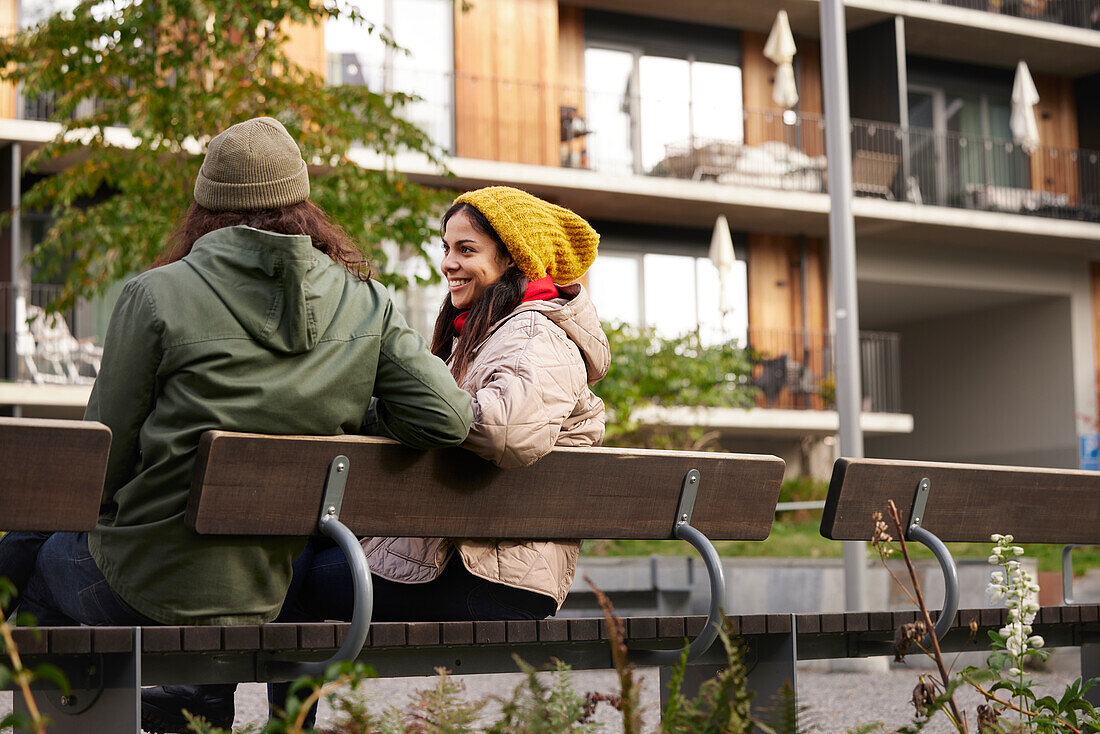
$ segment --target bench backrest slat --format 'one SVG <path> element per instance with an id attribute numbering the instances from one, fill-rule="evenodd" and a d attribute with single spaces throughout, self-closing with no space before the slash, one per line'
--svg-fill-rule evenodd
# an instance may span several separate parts
<path id="1" fill-rule="evenodd" d="M 110 429 L 100 423 L 79 421 L 12 418 L 0 417 L 0 530 L 65 531 L 86 531 L 94 528 L 99 513 L 111 437 Z"/>
<path id="2" fill-rule="evenodd" d="M 777 457 L 693 452 L 669 452 L 600 448 L 559 448 L 526 469 L 501 470 L 462 448 L 419 452 L 384 439 L 368 437 L 281 437 L 211 431 L 203 435 L 188 507 L 188 524 L 201 534 L 306 535 L 314 530 L 330 461 L 341 453 L 351 460 L 340 520 L 359 535 L 519 538 L 671 538 L 683 478 L 690 469 L 698 469 L 702 476 L 692 524 L 712 539 L 765 539 L 769 533 L 785 464 Z"/>
<path id="3" fill-rule="evenodd" d="M 888 500 L 893 499 L 907 526 L 918 484 L 925 477 L 930 480 L 930 491 L 922 526 L 944 541 L 988 541 L 992 533 L 1012 534 L 1017 542 L 1100 544 L 1100 472 L 872 459 L 840 459 L 835 465 L 821 526 L 823 536 L 837 540 L 870 540 L 873 525 L 872 512 L 879 511 L 885 515 Z"/>

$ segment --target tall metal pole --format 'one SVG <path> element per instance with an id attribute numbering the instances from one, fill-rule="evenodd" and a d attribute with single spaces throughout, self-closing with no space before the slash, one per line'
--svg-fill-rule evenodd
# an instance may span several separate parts
<path id="1" fill-rule="evenodd" d="M 862 392 L 860 375 L 858 309 L 856 285 L 854 221 L 851 208 L 852 180 L 848 74 L 843 0 L 821 0 L 820 11 L 822 66 L 824 93 L 826 152 L 828 163 L 828 185 L 831 201 L 829 220 L 829 245 L 834 297 L 836 380 L 836 399 L 839 418 L 840 454 L 847 457 L 861 458 L 864 452 L 862 431 L 859 424 Z M 848 541 L 844 545 L 845 599 L 848 610 L 862 609 L 865 569 L 865 543 Z"/>

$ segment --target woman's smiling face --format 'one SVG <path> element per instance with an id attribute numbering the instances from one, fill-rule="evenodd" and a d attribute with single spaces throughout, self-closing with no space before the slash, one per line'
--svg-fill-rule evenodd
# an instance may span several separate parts
<path id="1" fill-rule="evenodd" d="M 469 309 L 482 295 L 488 286 L 496 282 L 513 263 L 509 257 L 500 255 L 496 242 L 489 236 L 475 229 L 465 209 L 454 214 L 447 222 L 443 234 L 443 257 L 440 268 L 447 282 L 452 305 L 461 310 Z"/>

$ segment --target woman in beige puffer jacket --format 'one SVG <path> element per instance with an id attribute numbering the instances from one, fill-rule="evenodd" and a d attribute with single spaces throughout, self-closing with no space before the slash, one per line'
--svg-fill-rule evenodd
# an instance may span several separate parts
<path id="1" fill-rule="evenodd" d="M 443 260 L 440 267 L 450 289 L 436 324 L 432 351 L 446 361 L 459 385 L 473 396 L 474 420 L 464 447 L 503 468 L 528 466 L 557 446 L 599 445 L 604 434 L 604 405 L 589 387 L 606 374 L 610 360 L 609 346 L 587 291 L 576 282 L 594 259 L 599 235 L 578 215 L 509 187 L 492 187 L 461 195 L 443 218 Z M 414 616 L 441 619 L 540 618 L 558 611 L 573 581 L 581 541 L 499 542 L 467 539 L 371 538 L 364 541 L 373 578 L 406 585 L 404 595 L 432 594 L 431 586 L 445 586 L 450 599 L 436 601 Z"/>
<path id="2" fill-rule="evenodd" d="M 443 272 L 449 290 L 436 324 L 431 351 L 446 362 L 457 383 L 473 397 L 474 419 L 465 447 L 504 469 L 530 465 L 556 446 L 598 445 L 604 434 L 604 405 L 588 388 L 606 374 L 611 359 L 608 344 L 589 296 L 578 281 L 595 258 L 599 235 L 577 214 L 509 187 L 491 187 L 461 195 L 443 218 Z M 374 621 L 436 621 L 538 619 L 556 613 L 573 582 L 580 542 L 534 540 L 519 542 L 432 538 L 369 538 L 362 540 L 372 573 Z M 279 621 L 350 618 L 353 604 L 350 570 L 341 550 L 320 540 L 312 543 L 295 562 L 294 579 Z M 385 426 L 384 414 L 364 426 L 369 433 Z"/>

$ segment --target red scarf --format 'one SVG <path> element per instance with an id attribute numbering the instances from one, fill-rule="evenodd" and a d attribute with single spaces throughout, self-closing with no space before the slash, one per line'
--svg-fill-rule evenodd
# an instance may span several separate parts
<path id="1" fill-rule="evenodd" d="M 529 282 L 521 302 L 541 300 L 547 300 L 558 297 L 560 294 L 558 289 L 552 280 L 551 276 L 548 275 L 538 280 Z M 461 334 L 464 326 L 469 314 L 469 309 L 461 312 L 455 318 L 454 323 L 457 334 Z"/>

